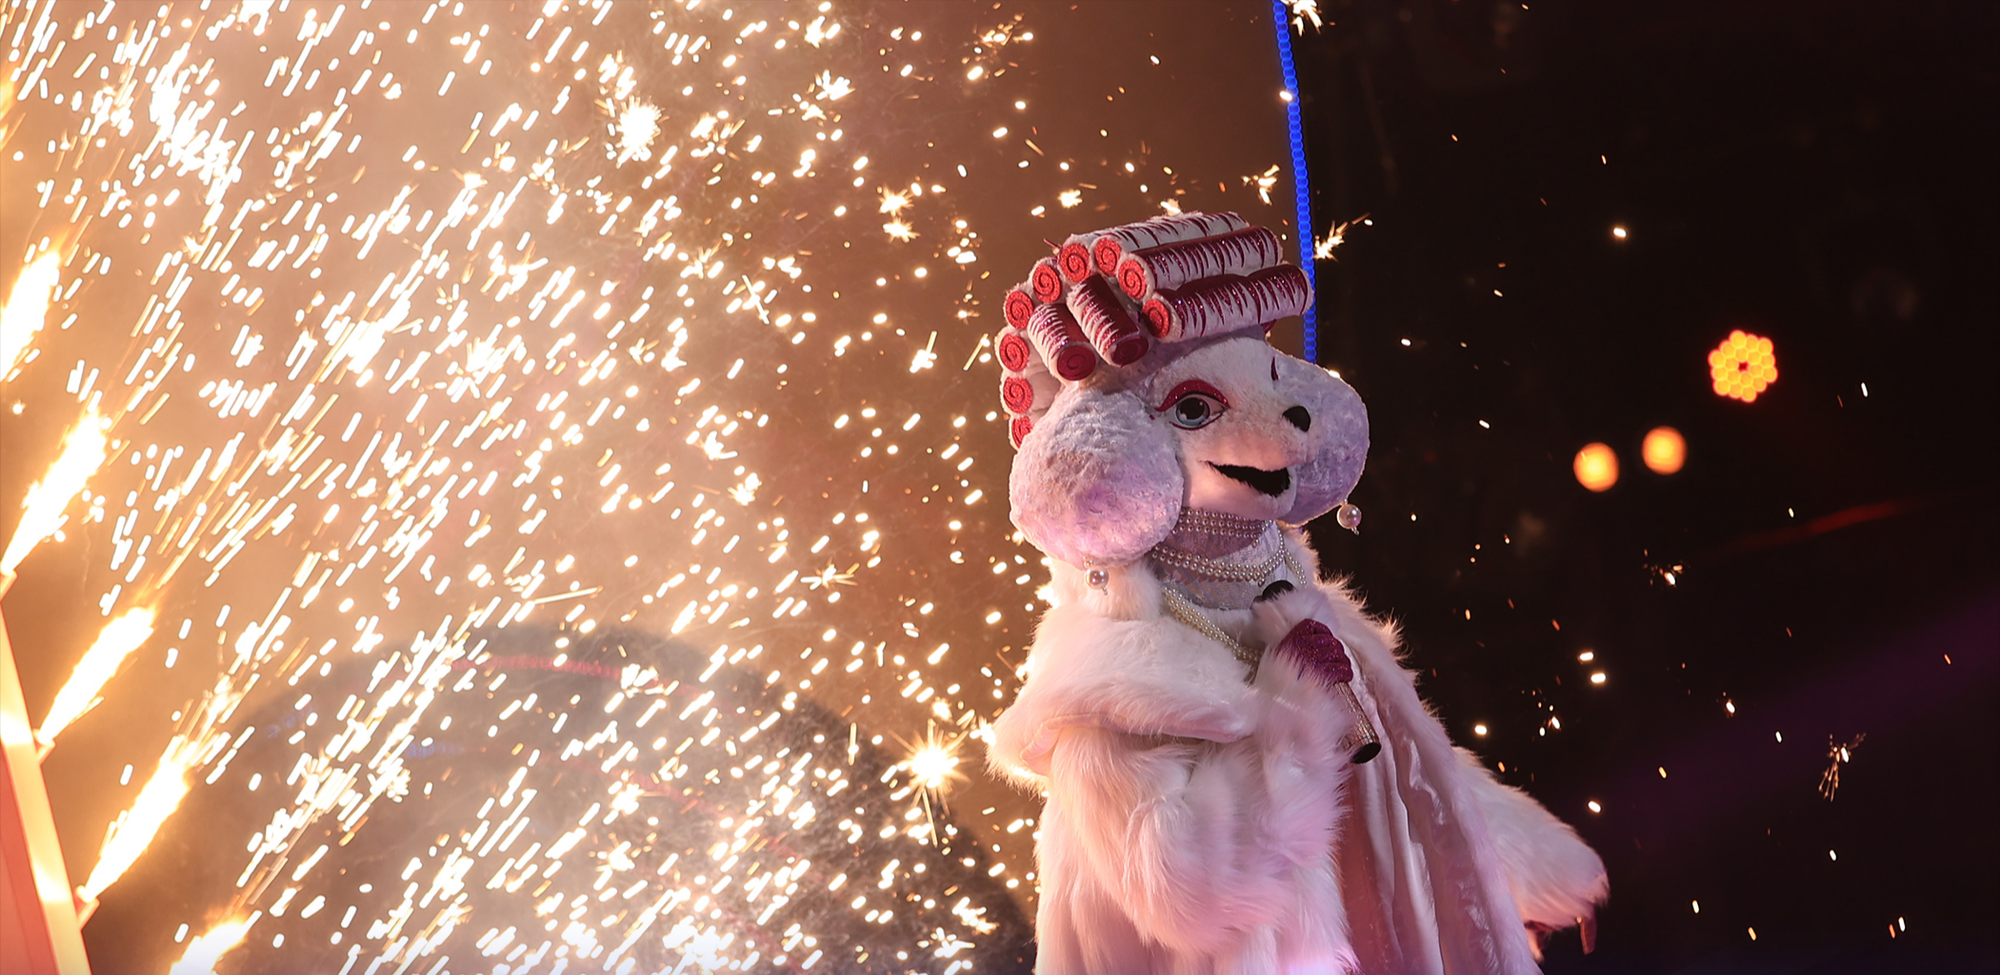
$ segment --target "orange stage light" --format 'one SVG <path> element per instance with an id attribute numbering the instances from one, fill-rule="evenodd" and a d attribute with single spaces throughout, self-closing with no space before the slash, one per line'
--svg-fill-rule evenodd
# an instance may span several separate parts
<path id="1" fill-rule="evenodd" d="M 1752 402 L 1778 377 L 1772 340 L 1739 330 L 1735 330 L 1708 355 L 1714 391 L 1719 395 L 1737 399 L 1747 403 Z"/>
<path id="2" fill-rule="evenodd" d="M 1658 474 L 1669 475 L 1678 472 L 1684 464 L 1686 456 L 1686 445 L 1683 436 L 1674 427 L 1660 426 L 1648 432 L 1642 443 L 1642 457 L 1647 467 Z"/>
<path id="3" fill-rule="evenodd" d="M 1594 492 L 1606 491 L 1616 484 L 1619 474 L 1619 467 L 1616 453 L 1605 443 L 1591 443 L 1579 450 L 1574 461 L 1574 474 L 1581 485 Z"/>

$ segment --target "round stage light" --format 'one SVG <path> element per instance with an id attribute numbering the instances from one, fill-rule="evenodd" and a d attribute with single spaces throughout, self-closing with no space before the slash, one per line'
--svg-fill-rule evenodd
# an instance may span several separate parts
<path id="1" fill-rule="evenodd" d="M 1586 445 L 1576 454 L 1573 466 L 1575 475 L 1579 483 L 1592 492 L 1602 492 L 1608 490 L 1616 484 L 1619 476 L 1619 467 L 1616 454 L 1608 445 L 1599 442 Z"/>
<path id="2" fill-rule="evenodd" d="M 1719 395 L 1740 400 L 1746 403 L 1752 402 L 1776 380 L 1778 373 L 1775 365 L 1774 346 L 1770 339 L 1739 330 L 1734 331 L 1708 355 L 1714 391 Z"/>
<path id="3" fill-rule="evenodd" d="M 1676 473 L 1683 467 L 1686 457 L 1686 441 L 1679 431 L 1669 426 L 1659 426 L 1648 432 L 1642 443 L 1642 458 L 1648 468 L 1658 474 L 1669 475 Z"/>

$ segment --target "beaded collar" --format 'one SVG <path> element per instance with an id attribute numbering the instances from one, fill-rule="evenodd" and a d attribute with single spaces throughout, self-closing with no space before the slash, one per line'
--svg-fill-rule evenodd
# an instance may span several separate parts
<path id="1" fill-rule="evenodd" d="M 1195 605 L 1218 610 L 1247 610 L 1272 583 L 1282 580 L 1303 585 L 1305 573 L 1290 558 L 1283 534 L 1274 522 L 1247 519 L 1216 512 L 1183 509 L 1172 532 L 1149 553 L 1149 560 L 1163 584 Z"/>

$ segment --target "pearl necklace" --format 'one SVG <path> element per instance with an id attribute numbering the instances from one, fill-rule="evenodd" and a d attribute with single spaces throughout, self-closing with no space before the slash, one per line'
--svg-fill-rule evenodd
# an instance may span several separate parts
<path id="1" fill-rule="evenodd" d="M 1222 513 L 1183 508 L 1173 532 L 1148 554 L 1162 585 L 1163 606 L 1169 615 L 1229 650 L 1254 675 L 1264 653 L 1264 647 L 1246 645 L 1224 629 L 1202 609 L 1230 611 L 1248 609 L 1271 584 L 1289 574 L 1289 581 L 1302 584 L 1309 576 L 1292 555 L 1276 522 L 1246 519 Z M 1226 557 L 1248 552 L 1248 557 L 1240 559 Z"/>
<path id="2" fill-rule="evenodd" d="M 1262 535 L 1273 523 L 1272 521 L 1247 519 L 1221 512 L 1184 508 L 1179 513 L 1174 532 L 1192 531 L 1210 534 L 1231 535 L 1254 538 Z"/>
<path id="3" fill-rule="evenodd" d="M 1178 593 L 1189 603 L 1211 609 L 1238 610 L 1250 607 L 1274 581 L 1282 580 L 1302 585 L 1309 577 L 1290 552 L 1285 538 L 1275 522 L 1245 519 L 1221 513 L 1183 509 L 1174 530 L 1148 554 L 1155 572 L 1165 587 Z"/>
<path id="4" fill-rule="evenodd" d="M 1253 563 L 1240 563 L 1208 558 L 1163 544 L 1150 553 L 1157 562 L 1193 573 L 1215 579 L 1233 582 L 1265 581 L 1287 556 L 1282 546 L 1261 561 Z"/>
<path id="5" fill-rule="evenodd" d="M 1230 650 L 1233 656 L 1251 668 L 1253 675 L 1262 655 L 1262 649 L 1251 649 L 1220 628 L 1220 626 L 1203 614 L 1177 589 L 1166 587 L 1162 589 L 1164 605 L 1169 614 L 1179 621 Z"/>
<path id="6" fill-rule="evenodd" d="M 1275 522 L 1243 519 L 1224 514 L 1183 509 L 1172 534 L 1149 553 L 1162 585 L 1162 605 L 1168 615 L 1225 648 L 1247 668 L 1246 683 L 1254 682 L 1268 647 L 1248 645 L 1232 635 L 1201 609 L 1240 610 L 1249 608 L 1277 578 L 1280 566 L 1289 571 L 1291 583 L 1305 584 L 1311 577 L 1293 556 Z M 1352 716 L 1354 725 L 1336 746 L 1347 752 L 1355 765 L 1370 761 L 1381 749 L 1380 740 L 1351 685 L 1354 665 L 1339 640 L 1322 624 L 1308 621 L 1331 647 L 1342 668 L 1338 675 L 1330 674 L 1324 664 L 1308 664 L 1308 669 L 1318 669 L 1321 682 Z M 1268 546 L 1274 550 L 1261 558 L 1237 561 L 1189 552 L 1189 546 L 1229 554 Z M 1308 627 L 1302 622 L 1289 640 Z M 1197 593 L 1210 597 L 1206 601 L 1195 598 Z M 1315 659 L 1310 650 L 1303 659 Z"/>

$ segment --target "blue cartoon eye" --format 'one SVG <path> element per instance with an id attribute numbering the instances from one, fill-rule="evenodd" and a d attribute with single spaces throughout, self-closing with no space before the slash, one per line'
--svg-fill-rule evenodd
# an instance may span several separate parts
<path id="1" fill-rule="evenodd" d="M 1206 426 L 1221 416 L 1226 409 L 1221 403 L 1204 394 L 1191 393 L 1178 400 L 1169 411 L 1169 421 L 1182 429 L 1193 430 Z"/>
<path id="2" fill-rule="evenodd" d="M 1176 386 L 1157 410 L 1164 413 L 1169 421 L 1183 430 L 1195 430 L 1207 426 L 1223 415 L 1229 409 L 1227 401 L 1220 392 L 1208 383 L 1198 380 L 1190 380 Z"/>

